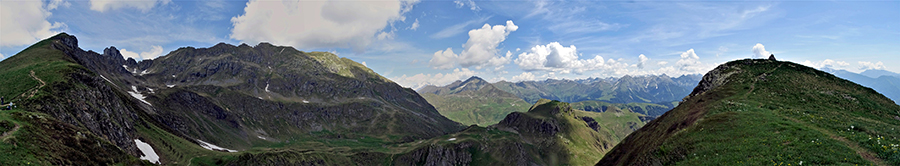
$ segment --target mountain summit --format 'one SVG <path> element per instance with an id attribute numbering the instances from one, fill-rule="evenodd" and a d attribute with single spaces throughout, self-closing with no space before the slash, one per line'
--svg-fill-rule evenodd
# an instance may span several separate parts
<path id="1" fill-rule="evenodd" d="M 719 66 L 705 75 L 699 85 L 677 107 L 652 121 L 630 135 L 607 154 L 597 165 L 767 165 L 771 164 L 784 165 L 900 165 L 900 131 L 900 107 L 884 96 L 871 89 L 837 77 L 831 74 L 791 62 L 756 59 L 748 59 L 729 62 Z"/>

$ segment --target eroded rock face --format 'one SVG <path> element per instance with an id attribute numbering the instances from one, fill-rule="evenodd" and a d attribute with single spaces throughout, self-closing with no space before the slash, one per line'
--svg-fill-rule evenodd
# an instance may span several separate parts
<path id="1" fill-rule="evenodd" d="M 138 156 L 139 152 L 132 140 L 135 132 L 134 125 L 138 118 L 137 112 L 142 109 L 133 101 L 113 86 L 100 76 L 86 70 L 72 72 L 65 76 L 65 82 L 51 83 L 41 90 L 50 93 L 46 95 L 39 95 L 23 102 L 22 106 L 28 110 L 33 110 L 51 115 L 63 122 L 76 126 L 82 127 L 108 140 L 130 154 Z M 51 47 L 64 52 L 67 56 L 71 57 L 89 69 L 110 71 L 112 65 L 121 64 L 124 60 L 115 48 L 108 49 L 107 54 L 103 55 L 78 49 L 76 37 L 67 35 L 57 35 Z"/>
<path id="2" fill-rule="evenodd" d="M 701 94 L 709 90 L 713 89 L 717 87 L 725 84 L 728 80 L 727 78 L 731 75 L 736 73 L 739 71 L 733 71 L 729 72 L 727 71 L 733 67 L 727 64 L 723 64 L 710 71 L 704 75 L 702 80 L 699 83 L 689 95 L 682 99 L 682 102 L 686 101 L 690 98 Z"/>
<path id="3" fill-rule="evenodd" d="M 601 128 L 598 122 L 594 119 L 590 117 L 580 117 L 580 119 L 586 122 L 588 126 L 589 127 L 595 131 L 599 131 Z"/>
<path id="4" fill-rule="evenodd" d="M 556 133 L 560 131 L 560 127 L 558 123 L 555 119 L 541 119 L 535 118 L 528 116 L 523 113 L 519 112 L 514 112 L 509 114 L 506 118 L 496 125 L 503 127 L 512 129 L 520 133 L 525 134 L 530 134 L 551 137 L 556 135 Z"/>

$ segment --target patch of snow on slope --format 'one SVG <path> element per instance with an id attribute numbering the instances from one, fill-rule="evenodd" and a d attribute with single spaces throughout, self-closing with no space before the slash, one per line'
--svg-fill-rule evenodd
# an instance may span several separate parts
<path id="1" fill-rule="evenodd" d="M 146 74 L 148 74 L 150 73 L 146 70 L 144 70 L 138 75 L 142 76 Z"/>
<path id="2" fill-rule="evenodd" d="M 165 85 L 170 88 L 175 87 L 174 83 L 173 85 Z"/>
<path id="3" fill-rule="evenodd" d="M 152 106 L 153 105 L 143 99 L 146 97 L 139 93 L 135 86 L 132 86 L 132 90 L 134 91 L 128 91 L 129 94 L 135 98 L 138 99 L 143 102 L 147 104 Z"/>
<path id="4" fill-rule="evenodd" d="M 197 140 L 203 148 L 210 150 L 218 150 L 230 152 L 237 152 L 239 151 L 224 148 L 208 143 L 201 140 Z"/>
<path id="5" fill-rule="evenodd" d="M 136 144 L 139 149 L 144 155 L 140 157 L 140 159 L 145 160 L 147 160 L 153 163 L 160 164 L 158 155 L 149 144 L 145 143 L 138 139 L 134 139 L 135 144 Z"/>
<path id="6" fill-rule="evenodd" d="M 268 82 L 265 88 L 265 91 L 268 92 L 270 92 L 269 87 L 269 85 Z"/>
<path id="7" fill-rule="evenodd" d="M 102 75 L 100 75 L 103 79 L 109 82 L 115 84 L 112 82 L 104 76 Z"/>
<path id="8" fill-rule="evenodd" d="M 303 103 L 308 103 L 310 102 L 306 100 L 302 100 Z"/>

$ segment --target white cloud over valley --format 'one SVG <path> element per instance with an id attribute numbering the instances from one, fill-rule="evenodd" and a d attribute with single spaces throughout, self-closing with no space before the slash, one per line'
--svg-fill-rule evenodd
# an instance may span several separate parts
<path id="1" fill-rule="evenodd" d="M 153 59 L 159 56 L 163 53 L 163 50 L 161 46 L 151 46 L 151 48 L 149 51 L 141 52 L 142 53 L 132 52 L 125 49 L 121 49 L 120 52 L 123 56 L 125 58 L 132 58 L 136 60 Z"/>
<path id="2" fill-rule="evenodd" d="M 356 1 L 271 1 L 251 0 L 244 9 L 244 14 L 232 18 L 233 27 L 231 38 L 249 43 L 268 42 L 278 45 L 290 45 L 300 49 L 321 48 L 351 48 L 357 52 L 363 52 L 366 48 L 385 27 L 393 22 L 405 20 L 404 14 L 410 10 L 417 0 Z"/>
<path id="3" fill-rule="evenodd" d="M 512 58 L 512 52 L 507 52 L 504 57 L 500 55 L 500 51 L 497 47 L 505 40 L 510 33 L 519 29 L 510 19 L 505 25 L 496 25 L 492 26 L 488 24 L 484 24 L 480 29 L 473 29 L 468 32 L 469 38 L 463 46 L 463 50 L 457 56 L 450 47 L 447 50 L 435 52 L 429 64 L 434 68 L 439 69 L 447 69 L 451 68 L 457 64 L 465 68 L 472 67 L 479 69 L 486 67 L 501 67 L 509 62 Z"/>
<path id="4" fill-rule="evenodd" d="M 418 74 L 410 76 L 405 75 L 405 74 L 399 77 L 389 78 L 402 86 L 411 88 L 416 89 L 420 88 L 426 85 L 434 85 L 441 86 L 446 85 L 453 82 L 457 80 L 463 80 L 476 75 L 480 73 L 467 69 L 469 68 L 455 68 L 452 72 L 448 73 L 424 74 Z"/>
<path id="5" fill-rule="evenodd" d="M 885 67 L 882 61 L 876 62 L 872 62 L 862 61 L 858 61 L 859 66 L 860 65 L 859 69 L 862 70 L 884 70 L 885 68 Z"/>

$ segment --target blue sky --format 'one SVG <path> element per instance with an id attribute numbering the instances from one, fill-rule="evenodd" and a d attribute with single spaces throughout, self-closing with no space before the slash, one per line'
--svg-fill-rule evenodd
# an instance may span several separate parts
<path id="1" fill-rule="evenodd" d="M 858 72 L 868 69 L 883 69 L 896 72 L 900 70 L 900 1 L 615 1 L 449 1 L 388 0 L 372 1 L 179 1 L 162 0 L 110 1 L 95 0 L 86 1 L 49 0 L 45 1 L 1 1 L 0 46 L 1 59 L 11 56 L 34 42 L 60 32 L 76 35 L 82 48 L 97 51 L 115 45 L 127 56 L 143 59 L 152 59 L 184 46 L 209 47 L 220 42 L 234 44 L 268 42 L 278 45 L 292 46 L 303 51 L 329 51 L 365 64 L 377 72 L 405 86 L 413 88 L 428 84 L 442 85 L 475 75 L 493 81 L 543 80 L 548 78 L 569 79 L 631 75 L 666 74 L 672 76 L 705 72 L 724 62 L 773 54 L 780 60 L 788 60 L 818 68 L 829 67 Z"/>

